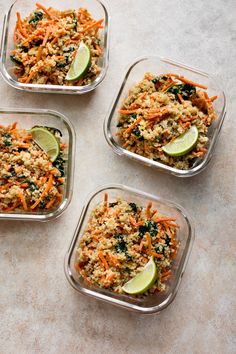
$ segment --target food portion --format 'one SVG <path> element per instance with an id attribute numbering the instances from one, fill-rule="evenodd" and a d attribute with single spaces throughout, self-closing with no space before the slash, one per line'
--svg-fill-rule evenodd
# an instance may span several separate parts
<path id="1" fill-rule="evenodd" d="M 209 127 L 217 117 L 216 113 L 213 107 L 213 101 L 217 99 L 217 96 L 209 97 L 207 93 L 207 87 L 203 85 L 193 82 L 179 75 L 171 73 L 164 74 L 157 76 L 151 73 L 146 73 L 143 79 L 131 89 L 122 106 L 119 112 L 118 130 L 117 134 L 123 147 L 130 151 L 148 158 L 182 170 L 190 169 L 193 165 L 197 158 L 203 158 L 207 151 L 207 147 L 208 139 L 207 135 Z"/>
<path id="2" fill-rule="evenodd" d="M 178 226 L 175 222 L 175 218 L 162 215 L 156 210 L 152 208 L 152 203 L 150 202 L 144 207 L 136 204 L 136 203 L 118 198 L 115 201 L 109 202 L 107 193 L 105 192 L 104 201 L 95 207 L 92 212 L 85 230 L 80 240 L 76 257 L 75 268 L 88 284 L 107 289 L 117 293 L 140 294 L 149 295 L 147 294 L 165 290 L 165 282 L 171 275 L 171 269 L 173 260 L 175 259 L 178 248 L 178 243 L 176 235 Z"/>
<path id="3" fill-rule="evenodd" d="M 14 35 L 15 48 L 11 54 L 11 59 L 15 64 L 14 71 L 20 83 L 63 85 L 71 85 L 84 86 L 92 83 L 100 73 L 99 60 L 103 53 L 102 45 L 99 33 L 99 29 L 103 27 L 102 25 L 103 19 L 96 21 L 84 7 L 77 10 L 70 10 L 62 11 L 52 8 L 47 9 L 40 4 L 36 4 L 36 10 L 22 20 L 20 13 L 17 13 L 17 20 Z"/>
<path id="4" fill-rule="evenodd" d="M 65 152 L 66 146 L 62 141 L 61 132 L 55 128 L 47 127 L 33 127 L 31 130 L 19 129 L 16 122 L 8 126 L 4 126 L 0 125 L 0 212 L 22 212 L 47 211 L 60 205 L 63 193 L 63 186 L 65 182 L 64 172 L 65 164 Z"/>

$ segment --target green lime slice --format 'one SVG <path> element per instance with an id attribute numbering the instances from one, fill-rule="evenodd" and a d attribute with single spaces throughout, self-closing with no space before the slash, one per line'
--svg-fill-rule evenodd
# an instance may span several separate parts
<path id="1" fill-rule="evenodd" d="M 150 260 L 149 261 L 145 266 L 143 270 L 132 279 L 127 282 L 122 288 L 123 291 L 129 294 L 139 294 L 143 293 L 152 287 L 152 286 L 155 282 L 157 278 L 157 269 L 153 257 L 152 256 Z"/>
<path id="2" fill-rule="evenodd" d="M 37 127 L 32 129 L 31 128 L 30 132 L 32 135 L 32 137 L 35 142 L 41 149 L 45 151 L 45 152 L 50 158 L 52 162 L 55 161 L 59 154 L 60 150 L 59 144 L 55 136 L 50 132 L 46 129 L 41 127 Z"/>
<path id="3" fill-rule="evenodd" d="M 78 49 L 75 57 L 66 76 L 66 80 L 72 81 L 80 79 L 87 71 L 91 63 L 91 53 L 89 47 L 83 42 L 81 42 Z"/>
<path id="4" fill-rule="evenodd" d="M 180 136 L 178 137 L 173 141 L 167 144 L 162 148 L 165 153 L 171 156 L 182 156 L 186 154 L 192 150 L 195 146 L 197 142 L 199 133 L 197 127 L 193 125 L 193 126 L 190 127 L 190 129 Z"/>

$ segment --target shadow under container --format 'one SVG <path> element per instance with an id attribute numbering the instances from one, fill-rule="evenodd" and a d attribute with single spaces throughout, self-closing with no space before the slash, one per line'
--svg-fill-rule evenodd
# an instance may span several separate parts
<path id="1" fill-rule="evenodd" d="M 112 147 L 113 151 L 119 155 L 124 156 L 137 161 L 147 166 L 156 168 L 157 170 L 171 174 L 178 177 L 190 177 L 195 175 L 204 170 L 210 161 L 214 151 L 215 147 L 226 113 L 226 100 L 225 95 L 215 78 L 208 74 L 197 69 L 192 68 L 185 65 L 166 58 L 154 57 L 145 57 L 137 59 L 128 69 L 120 87 L 114 98 L 110 111 L 104 122 L 104 131 L 105 137 L 109 145 Z M 118 111 L 122 106 L 124 101 L 128 95 L 131 88 L 143 79 L 145 72 L 149 72 L 158 75 L 168 73 L 174 73 L 186 77 L 187 79 L 207 86 L 209 96 L 218 96 L 217 100 L 214 101 L 213 106 L 217 114 L 217 118 L 209 128 L 207 136 L 209 139 L 207 146 L 207 152 L 203 159 L 197 158 L 190 169 L 186 170 L 183 170 L 168 166 L 161 162 L 155 161 L 143 156 L 137 154 L 126 149 L 121 146 L 118 136 L 116 134 L 118 130 L 117 125 L 119 117 Z"/>
<path id="2" fill-rule="evenodd" d="M 137 190 L 123 185 L 118 185 L 114 184 L 101 187 L 92 194 L 86 202 L 83 209 L 74 235 L 68 251 L 65 258 L 65 273 L 68 280 L 72 287 L 80 293 L 139 313 L 144 314 L 149 314 L 158 313 L 168 306 L 173 300 L 177 292 L 187 263 L 194 239 L 194 229 L 191 221 L 182 207 L 174 203 Z M 166 290 L 143 298 L 139 298 L 125 294 L 118 294 L 105 289 L 89 285 L 82 278 L 75 269 L 76 254 L 80 239 L 84 233 L 88 223 L 92 211 L 97 205 L 103 201 L 105 191 L 108 193 L 109 202 L 113 202 L 119 197 L 129 202 L 133 202 L 140 206 L 145 207 L 149 201 L 153 201 L 153 208 L 158 210 L 160 214 L 176 218 L 176 222 L 179 226 L 177 233 L 177 239 L 179 242 L 179 246 L 176 259 L 172 262 L 172 271 L 171 276 L 166 283 Z"/>
<path id="3" fill-rule="evenodd" d="M 63 194 L 61 203 L 55 208 L 51 210 L 30 211 L 0 212 L 0 219 L 34 221 L 48 221 L 57 217 L 65 211 L 71 201 L 73 185 L 74 162 L 75 152 L 74 144 L 75 136 L 74 128 L 68 119 L 63 115 L 55 111 L 40 109 L 0 109 L 0 113 L 1 125 L 7 126 L 17 121 L 17 127 L 20 129 L 30 129 L 37 125 L 50 127 L 58 129 L 62 134 L 62 142 L 66 144 L 67 148 L 65 152 L 65 183 L 63 189 Z"/>
<path id="4" fill-rule="evenodd" d="M 82 0 L 78 2 L 77 0 L 60 1 L 52 0 L 44 0 L 40 3 L 47 8 L 52 7 L 62 11 L 70 9 L 78 9 L 79 7 L 86 8 L 96 20 L 104 18 L 103 28 L 99 30 L 101 40 L 101 44 L 103 48 L 103 55 L 99 60 L 98 64 L 101 69 L 100 73 L 92 83 L 84 86 L 49 85 L 43 84 L 29 84 L 18 82 L 17 77 L 14 73 L 13 65 L 14 65 L 10 58 L 11 52 L 14 48 L 13 36 L 16 23 L 16 14 L 18 11 L 23 19 L 36 9 L 35 1 L 29 0 L 16 0 L 11 6 L 4 18 L 1 47 L 1 58 L 0 69 L 4 79 L 8 84 L 17 89 L 33 92 L 61 93 L 66 94 L 82 94 L 87 93 L 95 89 L 104 79 L 107 71 L 109 58 L 109 15 L 106 6 L 99 0 Z"/>

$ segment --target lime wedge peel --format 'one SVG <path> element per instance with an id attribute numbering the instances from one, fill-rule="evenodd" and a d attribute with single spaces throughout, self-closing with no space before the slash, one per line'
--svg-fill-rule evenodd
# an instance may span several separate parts
<path id="1" fill-rule="evenodd" d="M 197 127 L 193 125 L 193 126 L 190 127 L 190 129 L 180 136 L 178 137 L 173 141 L 167 144 L 162 148 L 165 153 L 171 156 L 176 156 L 176 157 L 185 155 L 186 154 L 192 150 L 196 145 L 198 140 L 199 133 Z"/>
<path id="2" fill-rule="evenodd" d="M 81 42 L 78 49 L 75 57 L 73 61 L 67 74 L 65 79 L 69 81 L 72 81 L 80 79 L 87 71 L 91 64 L 91 53 L 89 47 L 83 42 Z"/>
<path id="3" fill-rule="evenodd" d="M 60 150 L 59 144 L 55 136 L 50 132 L 46 129 L 41 127 L 31 128 L 30 132 L 32 135 L 32 137 L 35 142 L 50 158 L 52 162 L 55 161 L 59 154 Z"/>
<path id="4" fill-rule="evenodd" d="M 137 294 L 141 294 L 143 293 L 152 287 L 155 282 L 157 278 L 157 268 L 153 257 L 151 257 L 149 261 L 145 266 L 143 270 L 139 273 L 132 279 L 125 283 L 122 289 L 125 292 L 132 295 Z"/>

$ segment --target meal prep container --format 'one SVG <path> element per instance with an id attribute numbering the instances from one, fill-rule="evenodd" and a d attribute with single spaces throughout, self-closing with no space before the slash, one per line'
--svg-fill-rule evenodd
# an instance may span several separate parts
<path id="1" fill-rule="evenodd" d="M 68 251 L 65 258 L 65 273 L 68 280 L 72 287 L 82 294 L 88 295 L 97 299 L 102 300 L 115 305 L 144 314 L 158 313 L 169 305 L 173 300 L 179 287 L 187 262 L 192 246 L 194 238 L 194 230 L 190 220 L 183 208 L 174 203 L 134 189 L 123 185 L 114 185 L 102 186 L 91 195 L 90 195 L 83 208 L 81 216 Z M 74 267 L 76 256 L 76 251 L 80 240 L 87 226 L 93 208 L 103 201 L 105 191 L 108 192 L 108 198 L 109 202 L 113 202 L 117 196 L 122 198 L 130 202 L 134 202 L 145 207 L 148 201 L 153 201 L 153 208 L 157 209 L 161 214 L 176 218 L 176 223 L 180 226 L 177 232 L 177 238 L 180 243 L 176 258 L 172 264 L 172 271 L 171 276 L 167 282 L 167 289 L 163 292 L 156 293 L 143 298 L 138 298 L 125 294 L 117 294 L 105 289 L 98 288 L 88 285 L 76 271 Z"/>
<path id="2" fill-rule="evenodd" d="M 135 160 L 150 167 L 154 167 L 158 170 L 180 177 L 190 177 L 202 171 L 208 164 L 213 154 L 216 142 L 218 138 L 226 112 L 226 99 L 224 93 L 214 78 L 206 73 L 174 61 L 169 59 L 156 57 L 145 57 L 137 59 L 129 68 L 115 97 L 108 115 L 104 123 L 104 133 L 107 141 L 117 155 L 122 155 Z M 212 96 L 217 95 L 218 99 L 214 101 L 213 105 L 218 117 L 209 128 L 208 133 L 209 142 L 207 143 L 208 151 L 203 159 L 197 158 L 191 169 L 185 170 L 181 170 L 164 164 L 160 162 L 154 161 L 125 149 L 120 144 L 118 137 L 116 136 L 119 113 L 118 112 L 121 107 L 131 88 L 140 81 L 142 80 L 146 72 L 150 72 L 156 74 L 156 75 L 171 72 L 184 76 L 188 79 L 207 86 L 209 95 Z"/>
<path id="3" fill-rule="evenodd" d="M 46 8 L 51 7 L 61 10 L 74 9 L 81 7 L 87 8 L 88 10 L 95 19 L 99 19 L 103 18 L 104 20 L 103 24 L 104 28 L 100 29 L 101 42 L 104 49 L 104 53 L 100 61 L 101 72 L 95 80 L 91 84 L 83 86 L 48 85 L 42 84 L 27 84 L 18 82 L 16 76 L 13 71 L 14 64 L 10 58 L 11 51 L 14 49 L 13 34 L 16 22 L 16 14 L 18 11 L 23 19 L 30 14 L 36 8 L 35 1 L 29 0 L 16 0 L 12 5 L 4 18 L 1 47 L 1 62 L 0 67 L 3 77 L 7 83 L 16 88 L 21 90 L 35 92 L 61 93 L 66 94 L 83 94 L 93 90 L 104 80 L 108 66 L 109 44 L 109 17 L 107 9 L 101 0 L 75 0 L 61 1 L 59 2 L 55 0 L 44 0 L 41 2 Z"/>
<path id="4" fill-rule="evenodd" d="M 16 121 L 19 129 L 31 129 L 34 125 L 54 127 L 60 130 L 62 134 L 62 139 L 63 143 L 66 143 L 67 147 L 65 158 L 65 182 L 62 200 L 61 204 L 56 209 L 50 210 L 30 212 L 26 211 L 16 212 L 0 212 L 0 219 L 35 221 L 47 221 L 58 217 L 69 205 L 72 195 L 73 182 L 74 162 L 74 157 L 75 151 L 74 146 L 75 134 L 74 129 L 69 120 L 63 115 L 55 111 L 40 109 L 0 109 L 0 113 L 1 125 L 8 125 Z"/>

